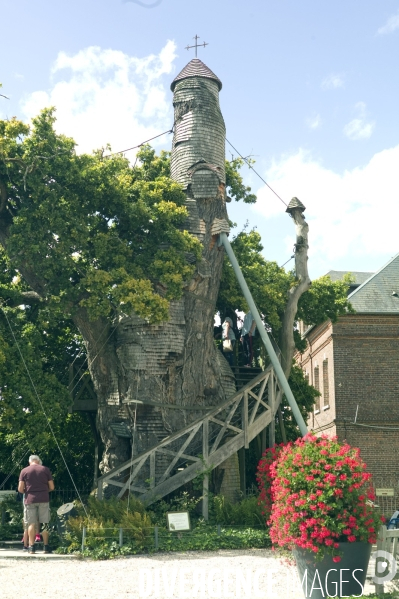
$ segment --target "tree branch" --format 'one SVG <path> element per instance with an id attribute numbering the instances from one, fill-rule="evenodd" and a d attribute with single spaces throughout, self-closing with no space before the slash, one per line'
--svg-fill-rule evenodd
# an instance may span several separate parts
<path id="1" fill-rule="evenodd" d="M 43 300 L 40 295 L 33 291 L 21 292 L 10 289 L 0 287 L 0 297 L 4 299 L 9 307 L 16 307 L 22 305 L 36 305 L 41 304 Z"/>
<path id="2" fill-rule="evenodd" d="M 296 230 L 295 259 L 296 276 L 297 282 L 288 292 L 288 298 L 282 321 L 282 327 L 280 333 L 280 346 L 282 354 L 282 367 L 287 378 L 290 373 L 295 349 L 294 334 L 294 327 L 295 319 L 298 307 L 298 302 L 303 293 L 307 291 L 311 285 L 311 281 L 308 272 L 308 231 L 309 227 L 303 215 L 305 208 L 297 198 L 293 198 L 289 204 L 287 210 L 295 222 Z"/>
<path id="3" fill-rule="evenodd" d="M 3 180 L 0 179 L 0 214 L 3 212 L 6 206 L 8 193 L 7 192 L 7 187 Z"/>

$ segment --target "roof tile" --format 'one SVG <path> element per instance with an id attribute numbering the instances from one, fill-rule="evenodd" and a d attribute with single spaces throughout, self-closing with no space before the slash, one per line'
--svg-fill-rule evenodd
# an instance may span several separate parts
<path id="1" fill-rule="evenodd" d="M 171 85 L 171 90 L 174 91 L 174 88 L 177 82 L 188 78 L 195 77 L 201 77 L 211 79 L 215 81 L 218 85 L 220 91 L 222 87 L 222 83 L 218 77 L 203 63 L 200 59 L 194 58 L 186 65 L 180 73 L 176 76 Z"/>

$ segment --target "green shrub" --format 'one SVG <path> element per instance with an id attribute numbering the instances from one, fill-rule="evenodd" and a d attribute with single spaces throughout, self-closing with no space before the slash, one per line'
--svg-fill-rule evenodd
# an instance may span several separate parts
<path id="1" fill-rule="evenodd" d="M 261 513 L 261 509 L 258 503 L 258 497 L 254 496 L 243 498 L 240 502 L 233 504 L 223 496 L 219 495 L 212 496 L 212 519 L 216 524 L 231 525 L 243 525 L 251 527 L 256 526 L 261 526 L 265 527 L 265 521 Z"/>
<path id="2" fill-rule="evenodd" d="M 141 502 L 134 498 L 128 500 L 120 500 L 114 497 L 108 500 L 98 501 L 95 497 L 90 497 L 85 510 L 82 504 L 76 504 L 77 516 L 66 520 L 66 532 L 64 536 L 64 547 L 70 552 L 81 551 L 83 526 L 87 530 L 86 547 L 93 549 L 101 545 L 115 543 L 119 536 L 119 528 L 123 529 L 124 542 L 132 543 L 139 549 L 145 548 L 149 537 L 152 523 Z"/>

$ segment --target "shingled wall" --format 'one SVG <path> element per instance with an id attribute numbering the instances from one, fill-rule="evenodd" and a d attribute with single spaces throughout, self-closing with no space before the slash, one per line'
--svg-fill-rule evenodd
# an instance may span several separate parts
<path id="1" fill-rule="evenodd" d="M 196 199 L 201 198 L 217 197 L 219 182 L 225 183 L 225 126 L 219 103 L 219 87 L 216 81 L 199 77 L 192 77 L 176 83 L 174 89 L 175 124 L 171 162 L 171 176 L 189 190 L 194 178 L 194 184 L 197 188 Z M 191 170 L 199 163 L 203 163 L 204 167 L 201 171 Z"/>

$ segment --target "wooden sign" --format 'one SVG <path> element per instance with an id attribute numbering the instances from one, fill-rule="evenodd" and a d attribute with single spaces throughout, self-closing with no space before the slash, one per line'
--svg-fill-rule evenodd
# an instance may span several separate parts
<path id="1" fill-rule="evenodd" d="M 175 532 L 187 531 L 191 530 L 191 526 L 190 522 L 189 513 L 187 512 L 170 512 L 166 514 L 167 518 L 168 530 Z"/>
<path id="2" fill-rule="evenodd" d="M 395 495 L 395 489 L 393 488 L 376 488 L 375 491 L 376 496 L 379 497 L 394 497 Z"/>

